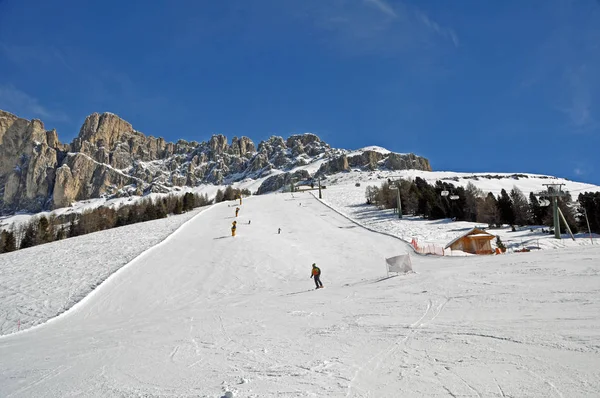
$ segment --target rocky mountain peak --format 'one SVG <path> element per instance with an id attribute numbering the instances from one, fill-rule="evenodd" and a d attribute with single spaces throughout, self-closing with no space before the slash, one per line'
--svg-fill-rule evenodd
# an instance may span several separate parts
<path id="1" fill-rule="evenodd" d="M 44 209 L 68 206 L 71 202 L 104 196 L 108 197 L 157 192 L 167 193 L 178 186 L 196 186 L 203 183 L 227 184 L 246 179 L 264 179 L 257 192 L 264 193 L 279 189 L 293 179 L 303 180 L 356 168 L 371 170 L 379 168 L 414 168 L 430 170 L 429 161 L 414 155 L 404 155 L 364 149 L 352 152 L 332 148 L 313 133 L 295 134 L 285 139 L 280 136 L 272 136 L 256 145 L 249 137 L 233 137 L 229 143 L 223 134 L 215 134 L 206 142 L 179 140 L 173 143 L 138 132 L 126 121 L 112 113 L 93 113 L 86 118 L 77 137 L 70 145 L 60 144 L 56 130 L 46 131 L 41 121 L 24 119 L 0 110 L 0 212 L 12 212 L 16 210 L 38 211 Z M 320 169 L 314 176 L 302 167 L 320 161 Z"/>
<path id="2" fill-rule="evenodd" d="M 78 136 L 74 142 L 74 151 L 80 151 L 82 142 L 87 142 L 102 147 L 113 148 L 116 143 L 122 141 L 123 138 L 134 133 L 134 130 L 130 123 L 127 122 L 116 115 L 111 113 L 93 113 L 86 118 L 81 128 Z"/>

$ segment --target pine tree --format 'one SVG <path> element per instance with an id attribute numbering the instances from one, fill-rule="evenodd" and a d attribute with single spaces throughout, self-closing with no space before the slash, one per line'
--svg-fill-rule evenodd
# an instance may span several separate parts
<path id="1" fill-rule="evenodd" d="M 498 208 L 500 217 L 500 224 L 507 224 L 512 225 L 515 221 L 513 206 L 511 199 L 505 189 L 502 189 L 499 197 L 497 203 Z"/>
<path id="2" fill-rule="evenodd" d="M 150 200 L 146 203 L 145 204 L 145 208 L 142 216 L 142 220 L 145 221 L 149 221 L 157 219 L 158 214 L 157 209 L 153 202 Z"/>
<path id="3" fill-rule="evenodd" d="M 161 219 L 162 218 L 167 218 L 167 213 L 164 205 L 162 202 L 158 202 L 156 206 L 156 214 L 157 218 Z"/>
<path id="4" fill-rule="evenodd" d="M 500 237 L 501 236 L 497 236 L 496 241 L 496 246 L 503 251 L 507 250 L 506 249 L 506 247 L 503 243 Z"/>
<path id="5" fill-rule="evenodd" d="M 37 245 L 36 236 L 37 238 L 37 232 L 35 226 L 34 227 L 35 221 L 30 221 L 32 222 L 29 222 L 26 228 L 24 236 L 21 242 L 20 248 L 22 249 L 32 247 L 36 245 Z"/>
<path id="6" fill-rule="evenodd" d="M 416 193 L 416 187 L 412 181 L 408 180 L 400 179 L 400 191 L 402 210 L 403 214 L 415 214 L 418 204 L 418 196 Z"/>
<path id="7" fill-rule="evenodd" d="M 590 230 L 596 233 L 600 233 L 600 192 L 586 192 L 579 195 L 578 200 L 582 209 L 582 215 L 580 218 L 580 225 L 583 230 L 587 230 L 587 225 L 589 221 Z M 585 216 L 583 213 L 587 214 L 587 222 Z"/>
<path id="8" fill-rule="evenodd" d="M 136 204 L 134 204 L 129 207 L 129 210 L 127 216 L 127 221 L 126 221 L 128 225 L 136 223 L 140 221 L 139 212 L 139 206 Z"/>
<path id="9" fill-rule="evenodd" d="M 224 192 L 224 199 L 225 201 L 234 200 L 236 196 L 236 194 L 234 191 L 233 187 L 230 185 L 228 186 L 227 186 Z"/>
<path id="10" fill-rule="evenodd" d="M 194 196 L 192 193 L 186 192 L 183 197 L 182 210 L 185 212 L 192 210 L 194 207 Z"/>
<path id="11" fill-rule="evenodd" d="M 224 194 L 222 190 L 220 189 L 218 189 L 215 195 L 215 203 L 219 203 L 223 201 L 224 199 Z"/>
<path id="12" fill-rule="evenodd" d="M 548 206 L 544 207 L 540 205 L 539 201 L 532 191 L 529 196 L 529 205 L 531 221 L 532 221 L 534 225 L 544 225 L 544 221 L 548 213 Z"/>
<path id="13" fill-rule="evenodd" d="M 514 186 L 510 193 L 510 198 L 511 198 L 514 216 L 514 222 L 518 225 L 527 225 L 530 223 L 529 210 L 529 206 L 526 198 L 522 191 L 518 187 Z"/>
<path id="14" fill-rule="evenodd" d="M 38 244 L 50 243 L 53 239 L 53 231 L 48 220 L 45 216 L 41 216 L 38 221 L 37 232 L 37 236 L 36 241 L 37 239 Z"/>
<path id="15" fill-rule="evenodd" d="M 0 243 L 1 241 L 0 249 L 0 253 L 6 253 L 11 252 L 16 250 L 16 241 L 14 233 L 10 231 L 3 230 L 0 236 Z"/>
<path id="16" fill-rule="evenodd" d="M 182 214 L 183 212 L 183 204 L 181 198 L 178 198 L 177 203 L 176 201 L 175 207 L 173 213 L 177 215 Z"/>

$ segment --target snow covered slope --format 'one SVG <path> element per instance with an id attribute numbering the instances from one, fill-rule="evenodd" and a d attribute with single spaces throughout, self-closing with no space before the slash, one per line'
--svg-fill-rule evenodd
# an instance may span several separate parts
<path id="1" fill-rule="evenodd" d="M 389 179 L 399 179 L 414 180 L 417 176 L 432 184 L 439 180 L 450 183 L 456 186 L 465 186 L 470 182 L 485 193 L 491 192 L 497 196 L 504 188 L 508 193 L 515 185 L 528 196 L 530 192 L 537 192 L 547 189 L 541 184 L 564 184 L 562 190 L 571 192 L 572 197 L 575 201 L 579 193 L 600 191 L 600 186 L 588 183 L 572 181 L 562 178 L 552 176 L 526 173 L 469 173 L 442 171 L 401 170 L 393 171 L 379 170 L 369 171 L 352 170 L 346 173 L 341 173 L 328 177 L 327 185 L 349 185 L 358 182 L 364 185 L 362 189 L 364 195 L 364 188 L 368 185 L 378 186 Z"/>
<path id="2" fill-rule="evenodd" d="M 404 215 L 402 219 L 398 219 L 397 213 L 392 210 L 380 210 L 375 206 L 365 204 L 365 185 L 356 188 L 355 184 L 341 183 L 328 187 L 323 197 L 324 202 L 331 206 L 337 211 L 370 229 L 395 236 L 409 242 L 415 239 L 420 246 L 434 245 L 439 256 L 448 243 L 474 227 L 484 227 L 492 234 L 500 237 L 508 249 L 509 253 L 524 248 L 532 250 L 541 250 L 592 245 L 590 237 L 585 231 L 575 235 L 575 241 L 571 240 L 570 235 L 563 229 L 562 240 L 554 239 L 554 234 L 544 233 L 542 226 L 531 226 L 517 227 L 515 232 L 510 227 L 487 229 L 487 224 L 463 221 L 453 221 L 449 219 L 429 220 L 420 217 Z M 447 248 L 444 255 L 466 255 L 462 252 L 457 252 Z M 593 234 L 594 244 L 600 244 L 600 236 Z M 523 190 L 528 187 L 522 184 Z"/>
<path id="3" fill-rule="evenodd" d="M 433 184 L 438 180 L 449 182 L 457 186 L 465 186 L 470 182 L 487 194 L 489 191 L 498 196 L 503 188 L 508 192 L 515 186 L 520 189 L 528 196 L 530 192 L 537 192 L 546 188 L 541 184 L 554 183 L 564 183 L 563 189 L 571 193 L 573 200 L 577 200 L 579 193 L 600 191 L 600 186 L 581 182 L 577 182 L 551 176 L 522 173 L 469 173 L 411 170 L 390 171 L 386 170 L 364 171 L 355 168 L 350 171 L 338 173 L 327 176 L 322 179 L 322 183 L 330 188 L 335 187 L 344 191 L 351 191 L 354 200 L 364 201 L 364 195 L 365 187 L 369 185 L 379 186 L 388 179 L 402 178 L 413 180 L 417 177 L 425 179 L 428 183 Z M 72 207 L 61 208 L 51 212 L 29 213 L 22 213 L 10 216 L 0 216 L 0 229 L 9 229 L 27 221 L 32 217 L 38 215 L 43 215 L 75 213 L 101 206 L 116 207 L 149 197 L 160 198 L 163 194 L 153 193 L 146 196 L 135 196 L 119 198 L 100 198 L 74 202 Z M 203 184 L 196 187 L 179 187 L 168 194 L 182 195 L 186 192 L 206 193 L 212 199 L 218 189 L 226 189 L 224 185 Z M 262 178 L 248 178 L 231 184 L 234 188 L 245 189 L 255 192 L 270 175 Z M 318 159 L 306 165 L 293 168 L 288 172 L 293 173 L 303 170 L 313 175 L 326 163 L 326 159 Z M 382 147 L 368 147 L 357 151 L 372 150 L 387 151 Z M 361 183 L 362 187 L 354 188 L 355 183 Z M 281 171 L 273 170 L 273 174 L 283 173 Z M 289 189 L 286 185 L 282 190 Z"/>
<path id="4" fill-rule="evenodd" d="M 513 255 L 459 258 L 413 257 L 414 274 L 386 278 L 384 257 L 408 252 L 408 247 L 397 239 L 364 230 L 307 194 L 270 194 L 245 200 L 239 217 L 238 237 L 231 238 L 229 228 L 235 212 L 225 202 L 199 214 L 167 239 L 119 271 L 74 308 L 52 322 L 30 330 L 0 338 L 0 397 L 72 396 L 97 397 L 222 397 L 227 391 L 238 397 L 366 397 L 371 396 L 592 397 L 600 390 L 600 318 L 600 246 Z M 314 291 L 309 276 L 313 261 L 321 267 L 325 289 Z"/>
<path id="5" fill-rule="evenodd" d="M 200 208 L 184 214 L 147 222 L 134 224 L 122 227 L 85 235 L 0 255 L 0 335 L 12 333 L 38 325 L 66 311 L 86 296 L 96 287 L 116 271 L 146 250 L 159 243 L 188 220 L 206 208 Z"/>

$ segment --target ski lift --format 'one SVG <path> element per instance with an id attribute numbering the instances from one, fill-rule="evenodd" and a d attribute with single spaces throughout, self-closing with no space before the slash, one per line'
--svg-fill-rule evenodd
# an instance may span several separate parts
<path id="1" fill-rule="evenodd" d="M 446 190 L 442 191 L 441 192 L 441 196 L 444 197 L 449 197 L 450 200 L 456 200 L 460 197 L 453 192 L 451 193 L 450 191 Z"/>
<path id="2" fill-rule="evenodd" d="M 550 201 L 546 199 L 540 199 L 539 201 L 539 205 L 543 207 L 545 207 L 549 205 L 550 205 Z"/>

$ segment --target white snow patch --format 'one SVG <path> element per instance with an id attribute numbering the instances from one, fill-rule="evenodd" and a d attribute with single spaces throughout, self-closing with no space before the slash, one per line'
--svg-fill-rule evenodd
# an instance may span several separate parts
<path id="1" fill-rule="evenodd" d="M 368 231 L 325 206 L 306 192 L 248 198 L 241 207 L 237 237 L 231 238 L 229 228 L 234 215 L 229 203 L 218 204 L 189 222 L 174 235 L 124 267 L 71 311 L 42 327 L 0 338 L 0 396 L 188 396 L 219 397 L 228 392 L 243 397 L 315 396 L 556 396 L 593 397 L 600 388 L 599 356 L 600 314 L 600 245 L 569 247 L 556 250 L 494 256 L 445 257 L 411 256 L 415 274 L 386 278 L 385 258 L 411 252 L 399 239 Z M 72 287 L 95 280 L 94 272 L 122 250 L 114 242 L 112 250 L 85 250 L 82 240 L 66 240 L 59 246 L 45 245 L 15 253 L 11 264 L 5 264 L 6 254 L 0 255 L 0 291 L 6 299 L 21 290 L 37 296 L 27 297 L 26 311 L 49 315 L 45 308 L 53 301 L 38 299 L 46 291 L 60 290 L 66 295 Z M 156 224 L 151 228 L 120 236 L 119 246 L 135 245 L 164 230 Z M 64 258 L 92 271 L 77 278 L 61 273 Z M 321 268 L 324 289 L 315 290 L 309 275 L 313 261 Z M 357 222 L 375 224 L 379 214 L 355 214 Z M 16 312 L 8 300 L 0 299 L 2 314 Z M 81 237 L 101 241 L 115 229 Z M 35 277 L 20 271 L 37 265 Z M 329 188 L 323 192 L 329 202 L 336 193 Z M 50 254 L 58 249 L 65 251 L 59 257 Z M 258 382 L 241 383 L 246 377 Z"/>

